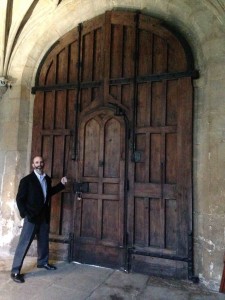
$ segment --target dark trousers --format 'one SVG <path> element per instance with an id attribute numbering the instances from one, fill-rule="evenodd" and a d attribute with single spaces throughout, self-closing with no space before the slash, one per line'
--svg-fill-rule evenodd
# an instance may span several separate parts
<path id="1" fill-rule="evenodd" d="M 37 239 L 37 255 L 38 253 L 37 261 L 37 265 L 43 265 L 47 263 L 48 263 L 49 253 L 49 224 L 44 221 L 39 222 L 41 223 L 36 224 L 29 222 L 26 217 L 25 217 L 23 226 L 17 247 L 15 253 L 13 262 L 12 267 L 12 273 L 20 273 L 24 259 L 34 238 L 36 233 Z"/>

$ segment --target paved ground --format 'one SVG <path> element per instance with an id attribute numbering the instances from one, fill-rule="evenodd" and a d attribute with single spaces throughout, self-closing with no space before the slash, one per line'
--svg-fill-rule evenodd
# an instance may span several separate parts
<path id="1" fill-rule="evenodd" d="M 49 271 L 36 268 L 36 258 L 26 257 L 22 271 L 25 275 L 25 283 L 21 284 L 13 282 L 10 277 L 10 271 L 12 260 L 11 258 L 0 258 L 0 300 L 82 300 L 87 299 L 94 300 L 131 300 L 135 299 L 140 300 L 218 300 L 225 300 L 225 294 L 211 292 L 201 285 L 186 281 L 181 281 L 170 279 L 163 279 L 144 275 L 131 273 L 128 274 L 121 271 L 98 267 L 73 263 L 60 262 L 56 263 L 57 271 Z"/>

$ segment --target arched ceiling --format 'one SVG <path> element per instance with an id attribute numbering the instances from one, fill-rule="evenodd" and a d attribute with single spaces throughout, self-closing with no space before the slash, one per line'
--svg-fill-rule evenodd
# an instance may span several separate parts
<path id="1" fill-rule="evenodd" d="M 41 29 L 45 25 L 52 22 L 51 19 L 57 11 L 66 6 L 73 5 L 76 10 L 83 10 L 82 1 L 60 0 L 28 0 L 24 1 L 14 0 L 0 0 L 0 9 L 2 17 L 0 21 L 0 76 L 7 76 L 10 62 L 13 53 L 17 47 L 19 42 L 21 42 L 28 33 L 36 26 Z M 195 5 L 202 6 L 203 12 L 206 9 L 217 18 L 220 25 L 225 25 L 225 0 L 205 0 Z M 167 1 L 167 5 L 165 5 L 165 0 L 163 0 L 163 6 L 168 8 L 170 4 L 174 7 L 178 7 L 183 5 L 188 6 L 193 10 L 193 2 L 186 2 L 182 4 L 179 0 Z M 126 7 L 135 9 L 134 1 L 127 0 L 123 2 L 124 8 Z M 110 8 L 121 7 L 120 1 L 114 1 L 110 4 Z M 146 1 L 137 1 L 137 8 L 141 8 L 145 9 Z M 98 5 L 97 1 L 93 4 L 90 0 L 89 6 L 94 5 L 92 6 Z M 94 9 L 91 6 L 89 10 Z M 86 1 L 84 4 L 89 5 Z M 107 6 L 106 9 L 110 9 Z M 160 5 L 160 3 L 156 5 Z"/>
<path id="2" fill-rule="evenodd" d="M 0 22 L 1 23 L 0 36 L 2 42 L 0 46 L 0 52 L 1 56 L 0 61 L 0 75 L 6 75 L 9 61 L 13 51 L 20 36 L 24 28 L 29 22 L 29 20 L 33 14 L 39 12 L 35 12 L 36 6 L 42 1 L 36 0 L 17 1 L 15 0 L 5 0 L 7 1 L 0 0 L 0 7 L 2 18 Z M 48 0 L 49 4 L 52 5 L 52 9 L 54 9 L 60 4 L 61 0 Z"/>

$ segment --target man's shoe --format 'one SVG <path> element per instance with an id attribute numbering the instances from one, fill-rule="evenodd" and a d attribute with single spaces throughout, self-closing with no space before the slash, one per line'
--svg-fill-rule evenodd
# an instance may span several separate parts
<path id="1" fill-rule="evenodd" d="M 54 266 L 50 264 L 47 263 L 43 265 L 37 265 L 37 268 L 45 268 L 47 270 L 54 270 L 58 269 Z"/>
<path id="2" fill-rule="evenodd" d="M 19 273 L 11 273 L 11 277 L 15 282 L 20 283 L 24 283 L 25 281 L 23 275 Z"/>

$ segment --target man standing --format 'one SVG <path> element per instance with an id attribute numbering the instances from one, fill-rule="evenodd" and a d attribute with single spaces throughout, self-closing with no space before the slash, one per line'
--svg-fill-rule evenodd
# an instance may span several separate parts
<path id="1" fill-rule="evenodd" d="M 67 181 L 66 177 L 62 178 L 60 183 L 53 187 L 51 185 L 51 178 L 43 172 L 44 166 L 44 162 L 42 156 L 37 156 L 33 158 L 32 166 L 34 171 L 32 173 L 21 179 L 18 190 L 16 200 L 20 215 L 24 219 L 24 223 L 18 244 L 15 253 L 11 271 L 11 278 L 18 283 L 24 283 L 24 276 L 20 273 L 24 259 L 36 233 L 37 239 L 37 268 L 44 268 L 47 270 L 55 270 L 56 267 L 48 263 L 49 253 L 49 234 L 50 212 L 50 204 L 51 196 L 64 189 Z"/>

